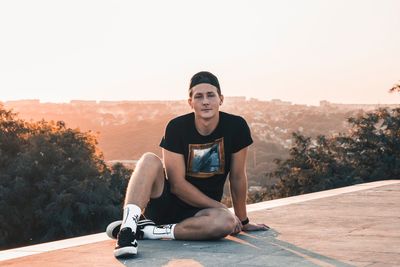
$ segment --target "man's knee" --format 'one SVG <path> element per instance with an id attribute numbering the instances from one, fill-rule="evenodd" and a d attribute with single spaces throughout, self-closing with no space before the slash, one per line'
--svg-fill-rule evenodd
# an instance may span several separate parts
<path id="1" fill-rule="evenodd" d="M 212 222 L 211 236 L 216 239 L 223 238 L 232 233 L 236 225 L 236 223 L 235 216 L 229 211 L 225 209 L 217 209 L 214 214 L 210 215 L 213 217 Z"/>
<path id="2" fill-rule="evenodd" d="M 145 152 L 141 157 L 138 163 L 137 167 L 149 167 L 152 169 L 159 171 L 163 171 L 163 164 L 161 159 L 155 154 L 150 152 Z"/>

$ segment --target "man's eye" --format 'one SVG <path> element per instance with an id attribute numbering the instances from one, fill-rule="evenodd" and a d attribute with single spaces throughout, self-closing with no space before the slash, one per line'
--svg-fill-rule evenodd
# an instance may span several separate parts
<path id="1" fill-rule="evenodd" d="M 214 97 L 216 95 L 213 93 L 209 94 L 208 93 L 208 97 Z"/>
<path id="2" fill-rule="evenodd" d="M 202 95 L 195 95 L 194 98 L 198 99 L 202 98 Z"/>

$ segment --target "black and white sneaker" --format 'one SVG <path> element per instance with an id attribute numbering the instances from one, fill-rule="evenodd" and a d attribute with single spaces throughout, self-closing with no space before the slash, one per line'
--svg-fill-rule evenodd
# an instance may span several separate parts
<path id="1" fill-rule="evenodd" d="M 118 220 L 111 223 L 107 226 L 106 231 L 107 236 L 112 239 L 117 239 L 117 236 L 120 230 L 121 224 L 122 224 L 122 220 Z M 143 219 L 138 221 L 136 235 L 136 239 L 141 240 L 145 239 L 144 238 L 144 234 L 143 230 L 145 227 L 150 225 L 155 226 L 155 223 L 152 221 L 148 219 Z"/>
<path id="2" fill-rule="evenodd" d="M 137 254 L 137 249 L 138 245 L 134 233 L 130 227 L 125 227 L 118 233 L 117 242 L 116 246 L 114 250 L 114 256 L 117 257 L 126 257 L 133 256 Z"/>

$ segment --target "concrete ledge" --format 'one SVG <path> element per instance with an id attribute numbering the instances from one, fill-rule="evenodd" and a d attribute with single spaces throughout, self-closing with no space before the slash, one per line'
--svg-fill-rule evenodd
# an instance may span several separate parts
<path id="1" fill-rule="evenodd" d="M 259 211 L 277 208 L 319 199 L 337 196 L 348 193 L 351 193 L 375 188 L 384 186 L 388 186 L 396 184 L 400 184 L 400 180 L 388 180 L 386 181 L 381 181 L 362 184 L 341 188 L 313 193 L 281 199 L 274 200 L 248 205 L 247 208 L 252 218 L 258 218 L 267 223 L 274 221 L 272 220 L 265 219 L 265 213 L 260 214 Z M 39 254 L 52 251 L 76 247 L 106 241 L 113 242 L 103 233 L 79 237 L 52 242 L 35 245 L 2 251 L 0 251 L 0 261 L 15 259 L 31 255 Z M 287 226 L 291 226 L 286 222 L 279 227 L 283 229 Z M 107 242 L 106 247 L 111 246 L 110 251 L 111 256 L 112 244 Z M 156 248 L 159 243 L 151 243 Z M 271 210 L 267 215 L 272 215 Z M 275 213 L 279 214 L 279 209 Z M 327 198 L 326 202 L 329 202 Z"/>
<path id="2" fill-rule="evenodd" d="M 108 236 L 104 233 L 97 234 L 89 235 L 67 239 L 62 240 L 58 241 L 50 242 L 29 246 L 12 249 L 8 250 L 0 251 L 0 261 L 2 261 L 22 257 L 42 253 L 51 251 L 73 247 L 78 246 L 109 240 Z"/>
<path id="3" fill-rule="evenodd" d="M 356 192 L 361 190 L 365 190 L 377 187 L 389 185 L 396 184 L 400 183 L 400 180 L 387 180 L 383 181 L 379 181 L 361 184 L 323 191 L 312 193 L 295 196 L 279 199 L 256 203 L 247 205 L 247 212 L 253 212 L 268 209 L 279 207 L 287 205 L 299 203 L 312 200 L 315 200 L 328 197 L 335 196 L 342 194 Z"/>

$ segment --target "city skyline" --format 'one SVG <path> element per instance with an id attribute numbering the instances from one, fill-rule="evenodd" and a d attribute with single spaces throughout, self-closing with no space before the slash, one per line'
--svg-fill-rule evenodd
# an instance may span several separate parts
<path id="1" fill-rule="evenodd" d="M 126 100 L 107 100 L 85 99 L 73 99 L 66 101 L 59 102 L 55 101 L 44 101 L 40 99 L 20 99 L 6 100 L 0 99 L 0 103 L 6 106 L 15 104 L 19 105 L 28 104 L 26 105 L 35 104 L 60 104 L 83 105 L 91 105 L 112 104 L 139 103 L 152 103 L 175 102 L 187 102 L 187 99 L 160 99 Z M 342 107 L 351 106 L 383 106 L 387 105 L 390 107 L 396 107 L 400 105 L 400 103 L 346 103 L 334 102 L 326 100 L 320 100 L 317 104 L 298 103 L 290 101 L 286 101 L 281 99 L 274 99 L 264 100 L 256 98 L 243 96 L 224 96 L 226 101 L 230 104 L 234 103 L 238 103 L 242 101 L 255 101 L 267 103 L 273 103 L 279 105 L 284 105 L 289 106 L 293 105 L 316 106 L 325 106 L 329 105 L 334 106 L 344 106 Z"/>
<path id="2" fill-rule="evenodd" d="M 216 74 L 220 80 L 222 91 L 226 96 L 243 96 L 265 100 L 279 99 L 297 104 L 318 105 L 322 99 L 334 103 L 357 104 L 392 104 L 400 102 L 400 95 L 396 93 L 391 94 L 387 91 L 400 80 L 400 34 L 399 1 L 392 0 L 380 1 L 317 1 L 313 0 L 289 1 L 203 1 L 201 5 L 185 1 L 151 2 L 147 3 L 136 1 L 34 1 L 17 0 L 0 2 L 0 33 L 2 37 L 0 44 L 0 77 L 1 101 L 28 99 L 39 99 L 43 102 L 68 102 L 72 100 L 119 101 L 128 100 L 182 100 L 186 98 L 189 79 L 197 71 L 208 70 Z"/>

